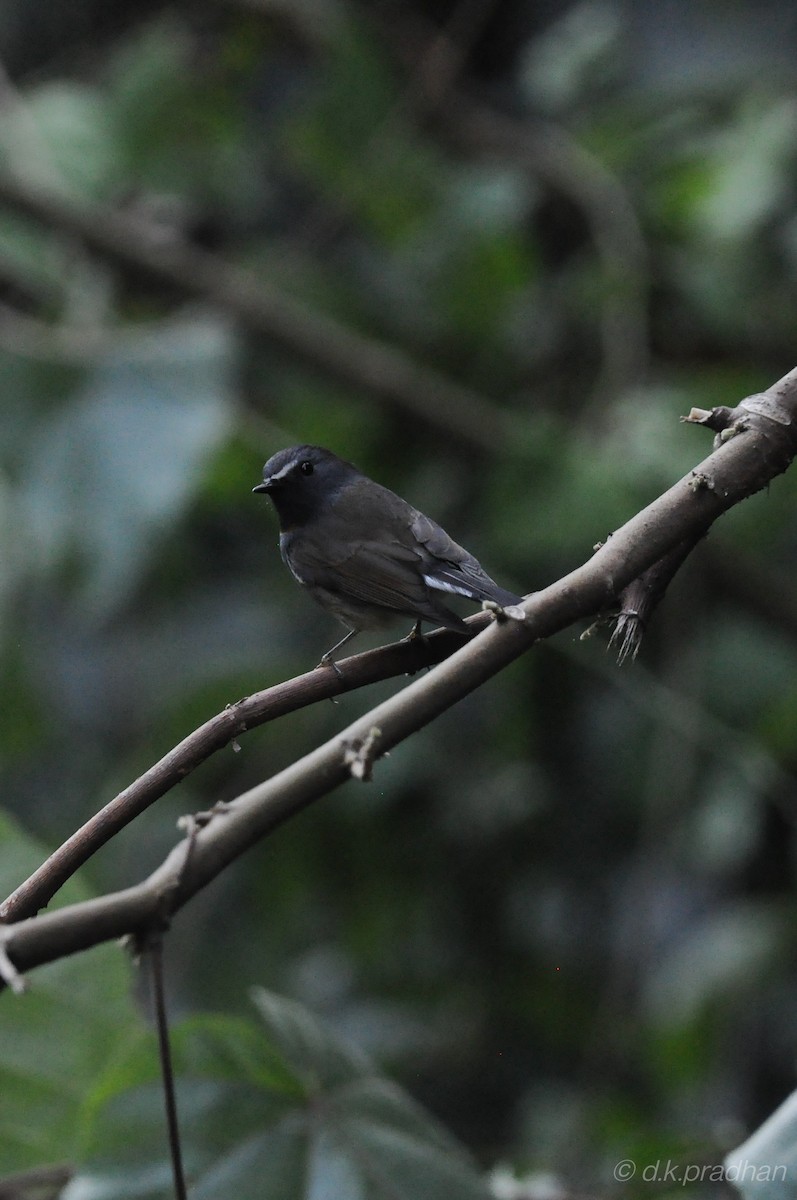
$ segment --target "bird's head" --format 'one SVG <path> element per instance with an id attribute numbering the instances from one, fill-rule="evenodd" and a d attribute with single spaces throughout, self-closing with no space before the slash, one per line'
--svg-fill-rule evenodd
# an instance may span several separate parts
<path id="1" fill-rule="evenodd" d="M 322 513 L 344 487 L 361 474 L 354 466 L 323 447 L 302 445 L 280 451 L 271 457 L 264 466 L 262 482 L 253 488 L 253 492 L 266 494 L 270 496 L 277 510 L 282 530 L 291 529 Z"/>

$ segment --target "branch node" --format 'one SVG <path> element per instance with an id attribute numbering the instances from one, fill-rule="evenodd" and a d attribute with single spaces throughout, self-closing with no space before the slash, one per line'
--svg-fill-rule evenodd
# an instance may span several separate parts
<path id="1" fill-rule="evenodd" d="M 732 438 L 746 431 L 750 428 L 750 423 L 748 419 L 742 416 L 737 418 L 733 423 L 726 428 L 721 430 L 715 438 L 714 445 L 717 447 L 727 442 Z"/>
<path id="2" fill-rule="evenodd" d="M 790 418 L 784 414 L 783 408 L 763 394 L 749 397 L 734 408 L 726 406 L 719 406 L 709 410 L 692 408 L 687 416 L 680 418 L 681 422 L 699 424 L 715 431 L 714 448 L 717 448 L 739 434 L 748 431 L 751 427 L 751 415 L 755 414 L 769 418 L 781 424 L 790 424 Z"/>
<path id="3" fill-rule="evenodd" d="M 178 818 L 176 823 L 178 828 L 186 834 L 189 838 L 195 835 L 198 830 L 207 826 L 217 816 L 229 812 L 230 804 L 224 801 L 217 801 L 210 809 L 184 815 Z"/>
<path id="4" fill-rule="evenodd" d="M 690 410 L 689 414 L 680 418 L 681 423 L 690 423 L 703 425 L 717 432 L 725 430 L 733 424 L 736 419 L 737 410 L 727 406 L 718 406 L 710 410 L 706 410 L 694 407 Z"/>
<path id="5" fill-rule="evenodd" d="M 783 426 L 788 426 L 792 424 L 792 416 L 788 408 L 784 405 L 780 396 L 773 396 L 771 392 L 757 393 L 743 399 L 739 404 L 738 408 L 752 414 L 765 417 Z"/>
<path id="6" fill-rule="evenodd" d="M 371 727 L 366 737 L 344 742 L 344 764 L 354 778 L 364 782 L 371 780 L 373 764 L 376 758 L 376 745 L 383 732 L 377 727 Z"/>
<path id="7" fill-rule="evenodd" d="M 715 484 L 713 478 L 705 472 L 697 471 L 693 471 L 689 486 L 695 494 L 703 490 L 710 491 L 715 491 Z"/>
<path id="8" fill-rule="evenodd" d="M 492 600 L 486 600 L 482 602 L 482 610 L 492 613 L 498 623 L 510 620 L 525 624 L 527 619 L 527 614 L 521 605 L 511 605 L 503 606 Z"/>
<path id="9" fill-rule="evenodd" d="M 179 866 L 171 877 L 163 884 L 158 897 L 158 921 L 153 923 L 153 928 L 164 930 L 169 927 L 173 913 L 178 905 L 182 888 L 192 860 L 198 834 L 204 828 L 216 817 L 230 810 L 231 805 L 223 801 L 219 801 L 207 810 L 184 815 L 178 819 L 177 825 L 185 834 L 185 853 Z"/>

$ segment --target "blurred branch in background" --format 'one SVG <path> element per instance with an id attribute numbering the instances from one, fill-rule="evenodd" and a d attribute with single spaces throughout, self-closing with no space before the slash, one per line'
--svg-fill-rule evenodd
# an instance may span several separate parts
<path id="1" fill-rule="evenodd" d="M 641 386 L 645 382 L 649 360 L 648 316 L 650 269 L 644 236 L 633 204 L 621 181 L 562 127 L 533 116 L 509 118 L 455 86 L 468 47 L 453 23 L 438 31 L 394 9 L 392 20 L 384 23 L 385 43 L 398 49 L 410 79 L 407 99 L 415 104 L 418 118 L 430 124 L 456 151 L 478 159 L 515 166 L 572 202 L 583 215 L 591 233 L 603 276 L 599 297 L 602 356 L 600 376 L 594 391 L 595 410 L 609 398 Z"/>
<path id="2" fill-rule="evenodd" d="M 424 425 L 434 424 L 443 432 L 482 450 L 493 442 L 507 450 L 513 445 L 513 430 L 519 421 L 485 399 L 409 359 L 398 350 L 365 337 L 318 312 L 312 312 L 265 281 L 212 255 L 153 229 L 122 212 L 88 206 L 6 175 L 0 175 L 0 202 L 78 240 L 117 265 L 177 289 L 186 296 L 207 300 L 250 331 L 270 340 L 283 351 L 335 381 L 364 391 Z"/>

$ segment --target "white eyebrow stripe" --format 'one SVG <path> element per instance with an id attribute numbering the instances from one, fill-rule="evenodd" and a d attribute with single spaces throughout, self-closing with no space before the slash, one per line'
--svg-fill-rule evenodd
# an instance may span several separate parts
<path id="1" fill-rule="evenodd" d="M 277 481 L 283 478 L 291 472 L 296 465 L 294 461 L 292 461 L 276 473 L 271 473 L 268 478 L 269 482 Z"/>

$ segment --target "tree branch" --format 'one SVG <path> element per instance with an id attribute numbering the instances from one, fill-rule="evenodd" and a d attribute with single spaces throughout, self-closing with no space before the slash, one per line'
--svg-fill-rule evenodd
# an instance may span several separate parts
<path id="1" fill-rule="evenodd" d="M 351 777 L 367 779 L 380 757 L 503 669 L 537 641 L 601 610 L 635 579 L 682 542 L 703 532 L 727 509 L 761 489 L 789 466 L 797 451 L 797 367 L 765 393 L 742 402 L 727 421 L 718 446 L 707 459 L 610 537 L 585 564 L 522 603 L 523 619 L 497 620 L 432 672 L 413 682 L 305 757 L 228 804 L 192 822 L 190 833 L 149 877 L 134 887 L 4 927 L 1 945 L 16 969 L 22 971 L 121 935 L 142 932 L 179 908 L 254 843 L 298 812 Z"/>
<path id="2" fill-rule="evenodd" d="M 237 701 L 201 725 L 95 814 L 51 854 L 49 858 L 0 905 L 0 922 L 11 923 L 36 914 L 96 851 L 215 752 L 234 742 L 243 733 L 319 701 L 395 676 L 411 674 L 440 662 L 463 644 L 461 635 L 440 629 L 423 638 L 404 641 L 344 659 L 337 664 L 339 673 L 329 668 L 319 668 Z M 475 633 L 489 624 L 488 614 L 477 614 L 467 621 Z"/>
<path id="3" fill-rule="evenodd" d="M 619 596 L 620 610 L 608 646 L 617 648 L 619 665 L 636 657 L 641 646 L 644 633 L 657 607 L 663 599 L 669 585 L 688 557 L 704 537 L 702 532 L 679 543 L 657 562 L 625 588 Z"/>

